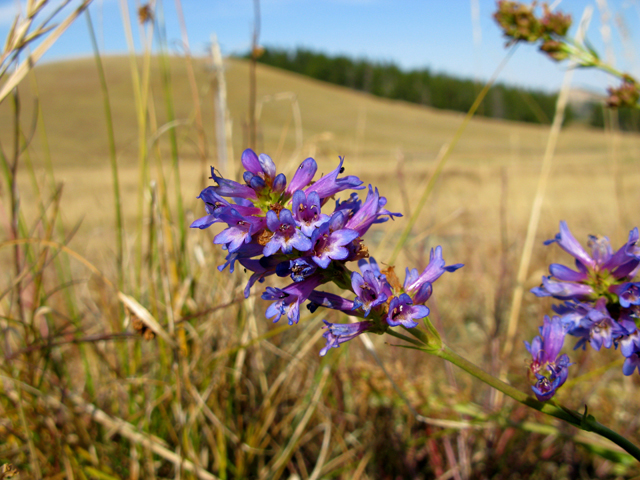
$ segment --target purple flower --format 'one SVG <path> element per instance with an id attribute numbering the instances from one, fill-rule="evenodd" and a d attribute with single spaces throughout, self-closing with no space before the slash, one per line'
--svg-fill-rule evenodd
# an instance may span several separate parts
<path id="1" fill-rule="evenodd" d="M 213 167 L 211 169 L 211 178 L 219 185 L 215 187 L 212 187 L 217 194 L 221 196 L 241 198 L 251 200 L 256 200 L 257 196 L 255 190 L 249 186 L 241 184 L 232 180 L 224 179 L 223 177 L 217 176 Z"/>
<path id="2" fill-rule="evenodd" d="M 385 303 L 392 294 L 391 288 L 384 275 L 382 275 L 374 258 L 370 258 L 368 263 L 364 258 L 358 262 L 362 275 L 357 272 L 352 272 L 351 280 L 353 289 L 356 294 L 353 309 L 362 308 L 365 317 L 368 316 L 372 308 Z"/>
<path id="3" fill-rule="evenodd" d="M 339 157 L 340 161 L 339 166 L 333 171 L 327 175 L 323 176 L 317 181 L 308 187 L 305 191 L 307 195 L 311 192 L 316 192 L 322 200 L 332 196 L 344 190 L 351 189 L 359 190 L 365 187 L 361 186 L 363 182 L 356 176 L 349 176 L 341 178 L 337 177 L 343 170 L 344 157 Z"/>
<path id="4" fill-rule="evenodd" d="M 380 216 L 387 215 L 391 218 L 402 215 L 398 213 L 392 213 L 383 208 L 386 203 L 386 199 L 380 197 L 377 188 L 374 190 L 370 184 L 367 198 L 363 205 L 359 208 L 347 222 L 345 227 L 356 231 L 359 236 L 363 236 L 374 223 L 379 223 L 387 220 L 381 220 Z"/>
<path id="5" fill-rule="evenodd" d="M 555 242 L 564 250 L 576 258 L 576 271 L 562 265 L 554 264 L 550 266 L 551 276 L 542 278 L 543 285 L 530 290 L 537 296 L 552 296 L 559 299 L 584 300 L 594 301 L 602 296 L 606 296 L 616 288 L 618 284 L 632 278 L 640 264 L 640 260 L 633 255 L 635 245 L 638 239 L 638 233 L 637 229 L 630 231 L 628 242 L 614 253 L 607 237 L 590 235 L 588 244 L 591 249 L 591 255 L 578 243 L 569 230 L 566 222 L 560 221 L 560 231 L 554 239 L 546 241 L 545 246 Z"/>
<path id="6" fill-rule="evenodd" d="M 321 203 L 317 192 L 310 192 L 308 196 L 301 190 L 297 190 L 294 194 L 292 200 L 292 210 L 293 216 L 304 235 L 310 237 L 319 226 L 329 221 L 329 216 L 321 213 Z"/>
<path id="7" fill-rule="evenodd" d="M 640 333 L 636 327 L 634 326 L 633 330 L 632 330 L 626 335 L 619 337 L 616 341 L 617 344 L 620 345 L 620 350 L 623 355 L 627 358 L 631 357 L 634 354 L 640 352 Z"/>
<path id="8" fill-rule="evenodd" d="M 338 348 L 341 344 L 350 340 L 365 332 L 373 326 L 373 322 L 365 321 L 348 324 L 333 324 L 323 320 L 327 330 L 323 335 L 327 342 L 325 346 L 321 349 L 320 354 L 322 356 L 326 355 L 326 354 L 330 348 Z"/>
<path id="9" fill-rule="evenodd" d="M 219 215 L 224 212 L 228 212 L 230 207 L 238 213 L 243 216 L 259 215 L 263 212 L 259 208 L 253 207 L 251 202 L 240 198 L 236 199 L 241 203 L 232 204 L 215 192 L 215 187 L 210 186 L 204 189 L 197 198 L 202 199 L 205 204 L 205 209 L 208 215 L 196 220 L 191 224 L 191 228 L 198 228 L 203 229 L 207 228 L 214 223 L 221 222 Z"/>
<path id="10" fill-rule="evenodd" d="M 592 297 L 594 293 L 594 289 L 590 286 L 585 284 L 557 281 L 550 276 L 542 276 L 542 286 L 531 290 L 537 297 L 552 296 L 557 299 L 566 300 L 575 300 L 586 299 Z"/>
<path id="11" fill-rule="evenodd" d="M 254 151 L 250 149 L 246 149 L 242 154 L 241 159 L 242 164 L 248 174 L 249 173 L 271 183 L 272 183 L 276 176 L 276 166 L 270 157 L 265 154 L 256 155 Z"/>
<path id="12" fill-rule="evenodd" d="M 630 231 L 627 244 L 625 246 L 625 253 L 628 255 L 640 260 L 640 247 L 637 245 L 640 235 L 637 227 L 636 227 Z"/>
<path id="13" fill-rule="evenodd" d="M 283 256 L 274 255 L 270 257 L 263 257 L 259 259 L 240 258 L 239 261 L 246 269 L 253 272 L 244 290 L 245 299 L 249 297 L 251 288 L 258 280 L 261 284 L 266 277 L 275 274 L 278 266 L 283 262 Z M 257 245 L 255 246 L 259 247 L 261 246 Z"/>
<path id="14" fill-rule="evenodd" d="M 424 284 L 433 284 L 444 272 L 453 272 L 462 267 L 464 264 L 457 264 L 446 266 L 442 254 L 442 249 L 440 245 L 435 248 L 430 250 L 430 260 L 428 265 L 420 275 L 417 269 L 407 270 L 404 285 L 404 290 L 411 295 L 415 295 L 420 291 Z"/>
<path id="15" fill-rule="evenodd" d="M 344 170 L 342 156 L 336 169 L 314 182 L 317 166 L 315 159 L 307 158 L 301 163 L 289 184 L 270 157 L 247 148 L 242 154 L 243 184 L 223 178 L 212 168 L 211 176 L 217 185 L 203 189 L 199 197 L 204 202 L 207 215 L 193 222 L 192 227 L 206 228 L 216 223 L 226 223 L 227 227 L 213 239 L 227 251 L 226 262 L 218 268 L 233 271 L 236 260 L 252 273 L 243 293 L 248 297 L 252 286 L 273 274 L 283 277 L 290 276 L 294 283 L 283 288 L 267 287 L 261 298 L 270 302 L 265 315 L 276 322 L 285 315 L 290 325 L 299 321 L 301 305 L 308 300 L 311 312 L 321 306 L 349 314 L 368 317 L 367 321 L 346 325 L 338 325 L 325 322 L 327 344 L 321 351 L 321 355 L 365 331 L 381 334 L 396 326 L 415 327 L 418 319 L 428 316 L 429 310 L 424 304 L 431 296 L 433 289 L 432 283 L 446 271 L 452 272 L 463 265 L 445 266 L 440 246 L 431 252 L 431 263 L 420 276 L 416 270 L 408 271 L 404 289 L 393 274 L 391 284 L 372 257 L 368 262 L 369 253 L 361 237 L 373 225 L 401 215 L 387 210 L 387 199 L 369 184 L 367 199 L 362 201 L 355 192 L 345 201 L 336 200 L 333 214 L 322 213 L 321 208 L 335 195 L 347 189 L 363 190 L 362 181 L 355 176 L 340 176 Z M 329 282 L 354 291 L 356 297 L 351 300 L 332 293 L 317 291 L 316 287 Z M 360 272 L 350 272 L 346 263 L 359 260 Z"/>
<path id="16" fill-rule="evenodd" d="M 280 250 L 284 253 L 291 253 L 294 248 L 301 252 L 305 252 L 311 249 L 312 245 L 310 239 L 305 236 L 296 227 L 295 221 L 290 211 L 285 209 L 280 212 L 279 216 L 274 211 L 270 210 L 266 215 L 267 226 L 273 235 L 264 248 L 263 255 L 269 256 Z"/>
<path id="17" fill-rule="evenodd" d="M 553 310 L 561 319 L 566 332 L 572 335 L 574 330 L 580 327 L 582 320 L 591 316 L 598 318 L 601 314 L 594 309 L 592 304 L 573 301 L 567 301 L 560 305 L 552 305 Z"/>
<path id="18" fill-rule="evenodd" d="M 346 216 L 351 216 L 361 208 L 362 202 L 358 197 L 358 193 L 354 192 L 350 195 L 349 199 L 344 201 L 336 200 L 336 205 L 334 209 L 334 213 L 340 211 L 346 211 L 351 213 Z"/>
<path id="19" fill-rule="evenodd" d="M 219 214 L 220 220 L 231 226 L 214 237 L 213 244 L 225 244 L 230 253 L 237 250 L 245 243 L 249 243 L 252 238 L 252 234 L 261 229 L 262 221 L 256 217 L 246 217 L 239 214 L 236 210 L 231 208 Z"/>
<path id="20" fill-rule="evenodd" d="M 611 317 L 606 307 L 606 300 L 603 296 L 596 303 L 593 308 L 589 310 L 587 315 L 581 319 L 577 327 L 573 328 L 570 332 L 573 335 L 580 338 L 574 349 L 585 346 L 587 342 L 598 352 L 603 346 L 610 349 L 613 344 L 614 339 L 627 334 L 627 330 L 623 327 Z"/>
<path id="21" fill-rule="evenodd" d="M 312 258 L 317 265 L 324 269 L 328 268 L 331 260 L 345 260 L 349 255 L 349 250 L 345 247 L 358 238 L 358 233 L 353 230 L 340 228 L 341 219 L 343 218 L 341 212 L 333 216 L 329 222 L 323 224 L 312 233 L 311 240 L 313 247 L 313 251 Z"/>
<path id="22" fill-rule="evenodd" d="M 308 186 L 313 179 L 317 170 L 317 165 L 314 159 L 309 157 L 302 162 L 298 168 L 286 190 L 288 195 L 293 195 L 294 191 L 300 190 Z"/>
<path id="23" fill-rule="evenodd" d="M 539 401 L 546 401 L 552 398 L 558 388 L 564 384 L 568 376 L 569 357 L 565 354 L 560 355 L 566 333 L 561 318 L 555 315 L 552 319 L 545 315 L 543 326 L 539 328 L 541 336 L 536 336 L 531 343 L 525 342 L 525 346 L 532 356 L 532 360 L 529 367 L 529 374 L 533 383 L 532 390 Z"/>
<path id="24" fill-rule="evenodd" d="M 306 306 L 312 314 L 319 307 L 324 307 L 340 311 L 349 314 L 354 308 L 354 302 L 337 295 L 325 292 L 315 290 L 309 295 L 308 299 L 310 303 Z"/>
<path id="25" fill-rule="evenodd" d="M 235 261 L 252 258 L 262 253 L 263 247 L 260 245 L 252 243 L 246 243 L 241 245 L 238 249 L 232 252 L 228 253 L 225 259 L 227 261 L 222 265 L 218 266 L 218 270 L 222 272 L 227 266 L 230 266 L 230 273 L 234 272 Z"/>
<path id="26" fill-rule="evenodd" d="M 427 306 L 421 305 L 413 305 L 413 301 L 410 296 L 403 292 L 399 297 L 395 297 L 391 300 L 387 317 L 387 323 L 391 326 L 395 326 L 402 325 L 407 328 L 413 328 L 419 324 L 414 320 L 426 317 L 430 312 Z"/>
<path id="27" fill-rule="evenodd" d="M 565 221 L 560 221 L 560 231 L 555 238 L 544 242 L 546 246 L 552 243 L 556 243 L 565 251 L 575 257 L 578 262 L 587 267 L 595 271 L 612 271 L 630 262 L 637 266 L 639 260 L 635 258 L 633 253 L 638 237 L 638 232 L 637 228 L 630 232 L 628 241 L 614 255 L 608 238 L 603 236 L 590 235 L 588 244 L 592 251 L 591 255 L 588 254 L 572 235 Z"/>
<path id="28" fill-rule="evenodd" d="M 627 282 L 627 283 L 612 286 L 609 290 L 618 296 L 620 305 L 624 308 L 628 308 L 632 305 L 640 305 L 640 283 Z"/>
<path id="29" fill-rule="evenodd" d="M 626 358 L 623 367 L 623 374 L 626 376 L 632 375 L 636 368 L 640 374 L 640 357 L 637 352 Z"/>
<path id="30" fill-rule="evenodd" d="M 596 264 L 594 259 L 587 253 L 571 233 L 565 221 L 560 221 L 560 231 L 554 238 L 544 242 L 545 245 L 549 245 L 552 243 L 557 243 L 561 248 L 581 262 L 584 265 L 593 268 Z"/>
<path id="31" fill-rule="evenodd" d="M 268 287 L 262 295 L 262 299 L 274 301 L 266 310 L 266 318 L 274 318 L 273 323 L 278 322 L 282 315 L 287 315 L 289 325 L 298 323 L 300 314 L 299 310 L 302 303 L 306 301 L 314 289 L 323 282 L 322 277 L 315 275 L 308 278 L 301 282 L 291 284 L 283 289 Z"/>
<path id="32" fill-rule="evenodd" d="M 289 276 L 290 275 L 294 282 L 299 282 L 315 273 L 317 266 L 310 257 L 302 257 L 291 260 L 287 260 L 282 262 L 277 265 L 276 270 L 277 275 L 281 277 Z"/>

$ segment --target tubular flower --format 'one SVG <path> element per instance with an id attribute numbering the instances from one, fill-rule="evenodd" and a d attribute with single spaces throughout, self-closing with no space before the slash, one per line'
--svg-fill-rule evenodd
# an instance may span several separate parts
<path id="1" fill-rule="evenodd" d="M 540 336 L 536 336 L 531 343 L 525 342 L 525 346 L 532 356 L 532 360 L 529 366 L 529 375 L 533 384 L 532 389 L 538 400 L 543 401 L 551 399 L 559 387 L 563 385 L 568 377 L 569 357 L 565 354 L 559 354 L 564 342 L 565 334 L 561 317 L 555 316 L 551 319 L 545 316 L 543 325 L 540 329 Z"/>
<path id="2" fill-rule="evenodd" d="M 572 235 L 566 223 L 563 220 L 560 224 L 560 232 L 545 244 L 557 243 L 560 247 L 575 258 L 575 270 L 559 264 L 552 264 L 549 269 L 551 275 L 542 278 L 542 285 L 531 290 L 539 297 L 548 296 L 565 301 L 560 305 L 553 305 L 553 310 L 558 315 L 566 333 L 579 338 L 574 348 L 585 348 L 588 343 L 596 352 L 603 348 L 619 347 L 625 359 L 623 374 L 630 375 L 637 367 L 637 357 L 640 352 L 640 345 L 637 321 L 640 311 L 640 283 L 633 280 L 639 268 L 640 262 L 639 233 L 637 228 L 630 230 L 627 242 L 614 252 L 607 237 L 590 235 L 588 243 L 591 253 L 588 253 Z"/>
<path id="3" fill-rule="evenodd" d="M 335 348 L 365 332 L 373 326 L 373 322 L 367 321 L 358 322 L 350 324 L 333 324 L 324 320 L 326 331 L 323 335 L 327 342 L 325 346 L 320 351 L 320 355 L 323 356 L 328 352 L 330 348 Z"/>
<path id="4" fill-rule="evenodd" d="M 225 179 L 212 167 L 211 177 L 217 185 L 204 188 L 199 197 L 204 203 L 206 215 L 192 223 L 191 227 L 202 229 L 218 224 L 224 227 L 212 240 L 227 251 L 225 262 L 218 269 L 233 272 L 236 261 L 252 273 L 243 293 L 248 297 L 253 286 L 271 276 L 290 277 L 292 282 L 282 288 L 268 287 L 262 294 L 263 299 L 271 302 L 266 311 L 266 317 L 276 322 L 286 315 L 289 325 L 300 321 L 300 308 L 306 301 L 309 311 L 314 312 L 321 307 L 365 319 L 360 322 L 343 325 L 325 321 L 326 346 L 321 350 L 321 355 L 364 332 L 381 334 L 396 326 L 411 328 L 417 325 L 416 320 L 428 316 L 429 310 L 424 304 L 431 296 L 434 282 L 446 271 L 453 272 L 462 265 L 445 266 L 440 246 L 432 251 L 429 265 L 421 275 L 414 269 L 403 287 L 394 275 L 390 282 L 369 253 L 362 237 L 374 225 L 402 215 L 386 210 L 387 200 L 370 184 L 364 202 L 354 191 L 344 200 L 336 199 L 332 213 L 328 209 L 329 199 L 346 190 L 360 190 L 365 188 L 357 176 L 342 176 L 345 162 L 342 156 L 336 169 L 316 180 L 317 164 L 313 158 L 307 158 L 300 164 L 289 184 L 268 154 L 257 154 L 249 149 L 242 153 L 243 183 Z M 331 282 L 354 294 L 350 299 L 317 289 L 323 285 Z M 361 272 L 351 272 L 346 264 L 357 260 Z"/>
<path id="5" fill-rule="evenodd" d="M 572 235 L 566 222 L 560 221 L 560 231 L 553 239 L 546 241 L 545 245 L 556 243 L 564 250 L 575 258 L 576 270 L 557 264 L 552 264 L 549 268 L 551 275 L 542 279 L 543 283 L 540 287 L 536 287 L 531 292 L 538 296 L 551 296 L 563 300 L 587 300 L 596 301 L 600 296 L 612 297 L 610 289 L 621 283 L 625 283 L 634 276 L 640 261 L 634 254 L 638 237 L 638 229 L 631 230 L 628 242 L 614 253 L 607 237 L 590 235 L 588 244 L 592 253 L 588 253 Z"/>
<path id="6" fill-rule="evenodd" d="M 413 305 L 413 301 L 409 295 L 403 292 L 399 297 L 394 297 L 391 301 L 389 307 L 389 312 L 387 318 L 387 323 L 391 326 L 395 326 L 402 325 L 407 328 L 413 328 L 419 324 L 414 320 L 426 317 L 430 312 L 427 306 L 421 305 Z"/>
<path id="7" fill-rule="evenodd" d="M 392 294 L 391 287 L 387 281 L 385 276 L 381 274 L 375 259 L 371 258 L 369 263 L 363 259 L 358 262 L 362 274 L 354 271 L 351 276 L 352 287 L 355 294 L 357 295 L 354 302 L 354 309 L 362 308 L 365 318 L 369 315 L 371 309 L 385 303 Z"/>

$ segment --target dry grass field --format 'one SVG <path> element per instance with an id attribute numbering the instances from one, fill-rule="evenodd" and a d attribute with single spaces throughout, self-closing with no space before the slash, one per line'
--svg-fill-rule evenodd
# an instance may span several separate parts
<path id="1" fill-rule="evenodd" d="M 259 66 L 258 99 L 286 92 L 295 94 L 302 114 L 302 148 L 296 153 L 296 136 L 291 100 L 265 101 L 259 127 L 259 150 L 270 154 L 279 165 L 286 165 L 290 174 L 302 158 L 313 155 L 325 171 L 333 169 L 339 155 L 346 156 L 348 171 L 379 187 L 395 211 L 409 212 L 442 146 L 449 141 L 462 120 L 462 115 L 376 98 L 266 67 Z M 549 131 L 548 127 L 479 119 L 472 122 L 453 151 L 431 204 L 416 228 L 417 233 L 456 215 L 440 233 L 447 236 L 463 236 L 482 249 L 498 246 L 501 233 L 499 211 L 505 209 L 507 234 L 517 257 L 517 240 L 526 228 Z M 64 217 L 70 224 L 82 218 L 82 226 L 76 238 L 83 245 L 97 243 L 101 250 L 113 223 L 108 144 L 98 78 L 93 59 L 83 59 L 40 66 L 35 72 L 43 121 L 38 127 L 45 129 L 56 180 L 64 183 Z M 637 174 L 632 167 L 639 153 L 640 143 L 634 135 L 613 134 L 571 127 L 561 133 L 543 209 L 540 239 L 546 239 L 557 229 L 558 220 L 567 219 L 582 239 L 589 233 L 603 232 L 619 243 L 634 224 L 632 205 L 639 201 Z M 127 58 L 105 58 L 127 222 L 137 222 L 134 196 L 138 180 L 138 133 L 129 62 Z M 195 199 L 201 188 L 202 168 L 194 125 L 194 109 L 183 60 L 172 59 L 172 90 L 180 149 L 182 191 L 188 208 L 195 216 L 201 213 Z M 240 60 L 230 60 L 226 71 L 236 167 L 240 153 L 246 143 L 248 66 Z M 195 70 L 208 148 L 206 168 L 216 164 L 212 82 L 213 76 L 205 61 L 197 61 Z M 167 123 L 157 64 L 150 75 L 158 126 Z M 32 124 L 35 101 L 28 80 L 21 86 L 22 122 L 26 130 Z M 11 143 L 13 112 L 7 101 L 0 112 L 0 139 L 5 147 Z M 34 166 L 42 171 L 47 160 L 41 148 L 41 137 L 36 133 L 32 141 Z M 165 133 L 159 140 L 165 167 L 169 164 L 169 148 Z M 22 175 L 28 194 L 27 175 Z"/>
<path id="2" fill-rule="evenodd" d="M 12 461 L 28 479 L 39 468 L 43 478 L 212 478 L 195 474 L 198 467 L 222 478 L 629 478 L 640 473 L 633 461 L 597 439 L 492 394 L 488 388 L 438 359 L 390 346 L 388 338 L 373 338 L 375 349 L 410 405 L 430 421 L 417 420 L 363 345 L 353 341 L 319 361 L 321 314 L 306 315 L 297 327 L 269 324 L 260 297 L 241 302 L 245 273 L 218 273 L 222 253 L 210 243 L 215 229 L 187 231 L 183 257 L 166 245 L 180 236 L 169 133 L 176 132 L 181 194 L 186 224 L 205 213 L 197 198 L 210 165 L 217 166 L 214 121 L 214 78 L 206 60 L 195 60 L 194 69 L 206 143 L 206 159 L 199 154 L 196 114 L 185 59 L 170 58 L 170 93 L 175 113 L 167 112 L 160 62 L 152 58 L 147 128 L 142 137 L 149 147 L 148 170 L 141 183 L 140 134 L 129 58 L 107 57 L 103 59 L 110 96 L 125 225 L 124 273 L 120 290 L 144 306 L 181 348 L 162 338 L 146 343 L 136 336 L 114 337 L 131 330 L 129 314 L 96 272 L 63 253 L 74 300 L 64 299 L 62 273 L 42 275 L 48 294 L 39 296 L 23 334 L 8 335 L 3 355 L 23 349 L 2 372 L 19 376 L 24 386 L 11 391 L 29 405 L 25 414 L 15 396 L 0 402 L 0 461 Z M 474 118 L 455 147 L 395 266 L 400 273 L 406 267 L 425 268 L 430 248 L 442 244 L 447 263 L 465 263 L 464 268 L 439 280 L 430 303 L 434 323 L 449 345 L 495 374 L 505 366 L 508 382 L 528 392 L 524 341 L 533 338 L 551 304 L 525 292 L 512 354 L 500 360 L 516 277 L 550 127 Z M 346 156 L 346 172 L 378 187 L 391 209 L 406 216 L 371 229 L 366 240 L 370 253 L 386 263 L 435 166 L 436 157 L 462 122 L 462 115 L 369 96 L 259 65 L 257 98 L 262 103 L 257 151 L 268 153 L 288 178 L 302 159 L 313 155 L 323 173 L 335 168 L 339 155 Z M 116 234 L 109 146 L 99 79 L 93 58 L 39 65 L 18 89 L 25 146 L 17 176 L 27 238 L 45 234 L 41 205 L 47 205 L 53 191 L 49 167 L 63 190 L 57 225 L 67 231 L 82 221 L 68 246 L 116 284 Z M 567 254 L 541 243 L 557 233 L 559 220 L 567 220 L 576 238 L 585 244 L 588 234 L 605 234 L 617 249 L 640 220 L 640 136 L 568 127 L 560 133 L 524 290 L 536 286 L 551 260 L 569 264 Z M 598 420 L 638 441 L 638 377 L 622 377 L 618 352 L 570 352 L 571 345 L 564 345 L 576 364 L 556 398 L 571 409 L 583 410 L 585 403 Z M 228 59 L 226 73 L 235 167 L 246 144 L 249 77 L 247 62 Z M 0 143 L 6 155 L 13 149 L 15 116 L 10 98 L 0 105 Z M 123 422 L 187 461 L 179 462 L 117 426 Z M 3 330 L 8 333 L 16 307 L 20 293 L 3 298 Z M 10 239 L 10 210 L 5 183 L 0 213 L 4 240 Z M 170 216 L 153 199 L 151 183 L 167 186 Z M 3 289 L 16 284 L 10 251 L 5 245 Z M 87 405 L 100 409 L 110 420 L 100 421 Z M 299 133 L 293 113 L 298 106 L 302 117 Z M 144 249 L 144 275 L 135 261 Z M 44 349 L 45 339 L 66 341 Z M 286 92 L 293 94 L 274 101 L 273 96 Z"/>

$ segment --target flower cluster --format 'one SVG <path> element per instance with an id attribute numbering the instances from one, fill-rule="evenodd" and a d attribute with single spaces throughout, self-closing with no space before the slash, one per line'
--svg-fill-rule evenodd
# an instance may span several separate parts
<path id="1" fill-rule="evenodd" d="M 247 149 L 242 154 L 244 184 L 223 178 L 212 168 L 212 178 L 218 185 L 205 188 L 199 196 L 204 202 L 207 215 L 193 222 L 191 227 L 205 229 L 217 222 L 227 225 L 212 241 L 227 251 L 226 262 L 217 268 L 221 271 L 228 267 L 232 273 L 236 261 L 252 273 L 244 292 L 247 297 L 253 285 L 271 275 L 291 278 L 292 283 L 283 288 L 267 287 L 261 298 L 272 302 L 266 310 L 266 316 L 276 322 L 285 316 L 292 325 L 299 321 L 301 307 L 306 301 L 311 312 L 322 306 L 362 318 L 362 322 L 342 325 L 325 322 L 326 346 L 320 351 L 321 355 L 366 331 L 380 334 L 395 326 L 414 327 L 417 319 L 427 317 L 429 310 L 424 304 L 432 294 L 432 283 L 446 271 L 452 272 L 463 265 L 445 266 L 440 246 L 432 250 L 429 264 L 423 272 L 408 269 L 404 284 L 400 284 L 391 267 L 382 272 L 374 259 L 370 257 L 362 238 L 372 225 L 402 216 L 385 209 L 386 200 L 370 185 L 364 202 L 353 192 L 345 201 L 336 200 L 332 213 L 323 213 L 331 198 L 342 191 L 364 189 L 363 182 L 355 176 L 339 177 L 343 170 L 343 157 L 336 169 L 314 181 L 317 165 L 313 158 L 308 158 L 301 163 L 289 183 L 284 175 L 278 172 L 270 156 Z M 329 282 L 353 293 L 356 297 L 352 300 L 318 289 Z M 345 264 L 357 260 L 360 272 L 351 272 Z"/>
<path id="2" fill-rule="evenodd" d="M 630 107 L 636 107 L 639 99 L 640 99 L 640 86 L 636 80 L 629 75 L 624 75 L 622 83 L 619 88 L 611 87 L 607 87 L 608 95 L 606 101 L 606 105 L 611 108 Z"/>
<path id="3" fill-rule="evenodd" d="M 541 401 L 550 398 L 566 379 L 566 369 L 570 364 L 565 355 L 557 357 L 566 333 L 579 338 L 575 348 L 586 348 L 587 343 L 597 351 L 603 348 L 619 347 L 625 358 L 623 373 L 629 375 L 640 366 L 640 336 L 636 323 L 640 310 L 640 283 L 632 282 L 640 266 L 640 249 L 637 245 L 639 237 L 638 229 L 634 228 L 629 234 L 628 241 L 614 253 L 607 237 L 590 236 L 588 244 L 591 250 L 590 255 L 572 235 L 566 223 L 562 220 L 559 232 L 554 239 L 546 241 L 546 245 L 555 243 L 575 258 L 575 270 L 561 264 L 550 264 L 550 275 L 542 277 L 542 285 L 531 290 L 538 297 L 550 296 L 564 302 L 552 307 L 557 316 L 551 320 L 545 319 L 545 326 L 541 329 L 542 338 L 526 346 L 534 357 L 530 369 L 536 380 L 533 390 Z M 547 375 L 539 375 L 540 365 L 546 363 Z"/>
<path id="4" fill-rule="evenodd" d="M 552 58 L 559 61 L 567 58 L 568 54 L 563 40 L 571 24 L 571 17 L 560 12 L 552 12 L 547 4 L 543 4 L 543 16 L 539 19 L 534 12 L 535 2 L 529 6 L 517 2 L 506 0 L 499 0 L 497 4 L 497 9 L 493 17 L 502 29 L 508 39 L 507 46 L 519 41 L 534 43 L 541 40 L 540 50 Z"/>

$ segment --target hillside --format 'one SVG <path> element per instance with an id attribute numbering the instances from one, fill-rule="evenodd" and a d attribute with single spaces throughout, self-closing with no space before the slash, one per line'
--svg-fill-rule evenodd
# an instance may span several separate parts
<path id="1" fill-rule="evenodd" d="M 450 140 L 462 119 L 462 115 L 396 101 L 386 100 L 260 65 L 258 69 L 258 99 L 283 92 L 294 92 L 301 111 L 303 150 L 292 158 L 296 145 L 291 99 L 264 103 L 260 120 L 260 140 L 258 150 L 270 153 L 279 164 L 287 164 L 290 172 L 300 160 L 310 155 L 315 156 L 324 172 L 334 168 L 338 155 L 346 155 L 348 171 L 361 175 L 365 182 L 375 182 L 385 191 L 393 207 L 402 210 L 412 199 L 401 195 L 415 190 L 415 183 L 425 178 L 441 147 Z M 108 159 L 108 146 L 101 94 L 93 58 L 40 65 L 35 71 L 43 116 L 46 134 L 57 179 L 64 181 L 65 217 L 71 222 L 84 217 L 82 232 L 91 232 L 101 242 L 112 224 L 111 181 Z M 505 167 L 513 197 L 509 202 L 517 230 L 525 225 L 549 127 L 485 119 L 474 119 L 456 146 L 445 174 L 458 179 L 449 186 L 446 181 L 439 186 L 445 197 L 438 201 L 444 215 L 461 208 L 491 216 L 496 221 L 501 169 Z M 104 59 L 113 112 L 120 176 L 126 198 L 125 215 L 132 222 L 135 209 L 135 194 L 138 182 L 138 131 L 128 57 L 109 57 Z M 193 124 L 194 112 L 184 60 L 172 57 L 172 92 L 176 115 L 183 193 L 191 209 L 200 190 L 203 168 L 197 153 L 197 135 Z M 608 171 L 610 143 L 604 132 L 571 128 L 562 133 L 554 162 L 557 172 L 568 175 L 566 179 L 557 176 L 558 196 L 567 194 L 567 181 L 581 188 L 579 176 Z M 228 60 L 226 74 L 236 162 L 243 147 L 248 104 L 248 64 L 241 60 Z M 205 60 L 197 60 L 195 69 L 208 146 L 207 165 L 216 165 L 213 114 L 212 75 Z M 30 130 L 35 105 L 32 78 L 23 82 L 20 91 L 23 129 Z M 12 126 L 12 104 L 8 100 L 0 108 L 0 140 L 5 151 L 10 151 Z M 156 61 L 151 76 L 154 105 L 160 129 L 165 120 L 165 107 Z M 622 135 L 616 147 L 619 162 L 631 161 L 640 146 L 640 139 L 631 135 Z M 169 165 L 169 148 L 166 133 L 159 137 L 163 160 Z M 613 187 L 608 173 L 595 179 L 607 192 Z M 36 153 L 43 139 L 39 131 L 32 140 Z M 45 165 L 43 154 L 30 159 L 36 167 Z M 397 181 L 400 167 L 408 184 L 403 187 Z M 552 182 L 550 194 L 552 199 L 557 184 Z M 155 132 L 151 130 L 146 139 L 154 138 Z M 605 224 L 611 219 L 605 216 L 601 219 Z M 574 195 L 570 204 L 577 206 Z M 636 176 L 627 176 L 628 183 Z M 632 191 L 632 182 L 626 188 Z"/>

